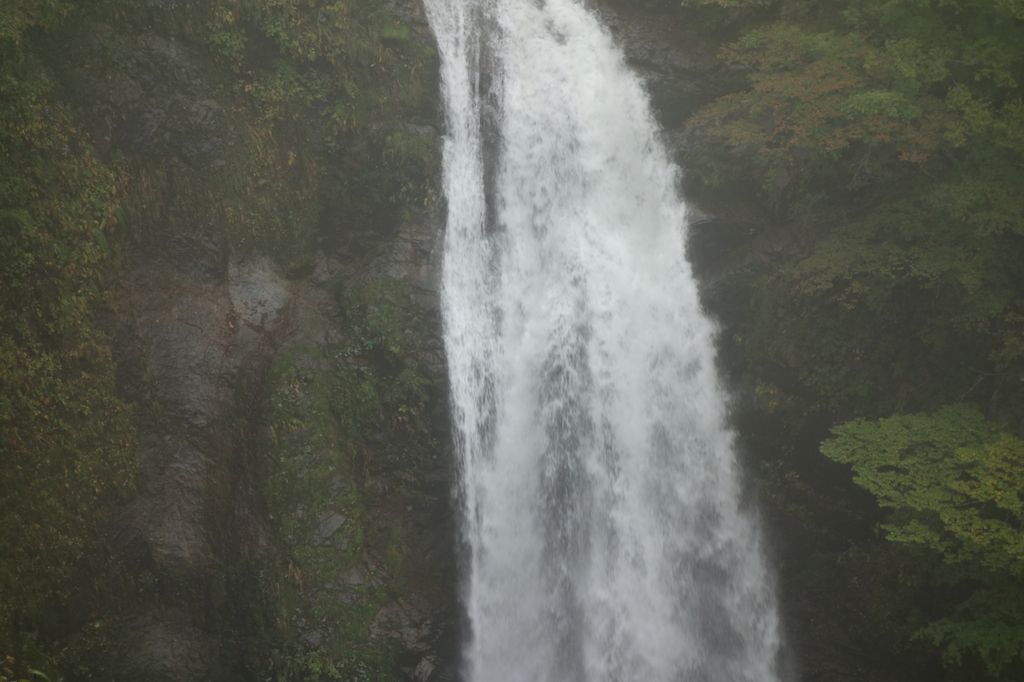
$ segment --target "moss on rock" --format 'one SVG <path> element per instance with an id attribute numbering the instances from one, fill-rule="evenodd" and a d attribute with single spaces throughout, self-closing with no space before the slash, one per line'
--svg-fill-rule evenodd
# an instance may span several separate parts
<path id="1" fill-rule="evenodd" d="M 427 648 L 414 630 L 433 615 L 429 605 L 411 623 L 394 614 L 418 610 L 400 602 L 411 598 L 419 559 L 414 557 L 416 528 L 411 510 L 446 506 L 424 483 L 425 473 L 441 465 L 440 439 L 424 413 L 437 408 L 440 397 L 431 378 L 416 357 L 418 340 L 406 332 L 418 312 L 409 302 L 408 286 L 397 280 L 375 280 L 340 292 L 344 313 L 331 330 L 332 342 L 319 347 L 300 347 L 278 356 L 270 372 L 260 448 L 264 488 L 277 555 L 264 572 L 263 604 L 266 610 L 265 660 L 277 679 L 324 679 L 391 680 L 410 649 Z"/>

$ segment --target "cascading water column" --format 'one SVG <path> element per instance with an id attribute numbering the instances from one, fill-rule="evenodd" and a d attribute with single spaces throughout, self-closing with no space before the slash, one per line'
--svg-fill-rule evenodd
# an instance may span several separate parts
<path id="1" fill-rule="evenodd" d="M 685 209 L 675 191 L 677 172 L 660 143 L 642 87 L 596 19 L 574 0 L 427 0 L 429 19 L 439 43 L 448 126 L 444 154 L 444 187 L 448 213 L 443 262 L 443 310 L 468 560 L 463 599 L 472 631 L 465 651 L 466 679 L 475 682 L 770 682 L 778 679 L 779 624 L 756 526 L 740 506 L 737 465 L 714 364 L 713 327 L 703 314 L 684 248 Z"/>

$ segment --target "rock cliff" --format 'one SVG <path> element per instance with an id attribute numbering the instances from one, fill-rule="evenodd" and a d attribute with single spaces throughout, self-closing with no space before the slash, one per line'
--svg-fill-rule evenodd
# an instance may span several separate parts
<path id="1" fill-rule="evenodd" d="M 125 587 L 108 633 L 91 645 L 91 667 L 117 680 L 205 680 L 290 679 L 334 671 L 347 679 L 436 678 L 450 665 L 454 625 L 454 570 L 443 365 L 438 328 L 434 249 L 439 220 L 424 167 L 439 143 L 428 89 L 410 106 L 368 118 L 354 134 L 331 140 L 320 108 L 343 105 L 320 91 L 290 117 L 267 115 L 271 97 L 246 97 L 254 89 L 275 87 L 279 76 L 346 78 L 330 61 L 303 63 L 257 14 L 229 4 L 248 44 L 234 63 L 210 36 L 210 12 L 188 3 L 144 2 L 86 16 L 62 32 L 63 52 L 51 58 L 66 99 L 120 181 L 124 255 L 114 294 L 117 313 L 105 320 L 118 360 L 120 392 L 136 407 L 138 489 L 109 529 Z M 432 69 L 420 11 L 413 5 L 371 10 L 391 16 L 372 44 L 397 56 L 387 68 L 383 57 L 347 69 Z M 390 181 L 415 195 L 401 208 Z M 339 197 L 334 181 L 350 185 L 350 196 Z"/>

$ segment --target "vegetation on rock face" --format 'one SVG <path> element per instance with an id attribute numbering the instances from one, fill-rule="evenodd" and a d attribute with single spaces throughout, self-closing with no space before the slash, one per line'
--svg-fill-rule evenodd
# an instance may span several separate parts
<path id="1" fill-rule="evenodd" d="M 123 106 L 100 115 L 111 136 L 124 138 L 112 156 L 126 155 L 122 169 L 135 180 L 125 198 L 125 213 L 131 224 L 147 227 L 135 237 L 161 249 L 169 237 L 211 217 L 223 226 L 222 248 L 240 252 L 270 252 L 286 271 L 302 271 L 322 242 L 354 229 L 386 237 L 402 219 L 407 219 L 430 198 L 429 178 L 435 163 L 434 149 L 415 122 L 433 114 L 421 110 L 431 80 L 433 52 L 377 0 L 346 3 L 287 0 L 252 2 L 229 0 L 154 7 L 132 0 L 104 0 L 89 12 L 97 31 L 115 28 L 103 48 L 122 57 L 112 68 Z M 164 42 L 151 40 L 154 31 L 206 54 L 216 65 L 198 63 Z M 196 81 L 189 100 L 167 99 L 167 88 L 160 85 L 168 68 L 172 79 L 187 90 Z M 162 133 L 153 137 L 148 129 L 153 119 L 160 121 Z M 110 66 L 100 66 L 92 78 L 109 76 Z M 219 78 L 198 77 L 223 70 Z"/>
<path id="2" fill-rule="evenodd" d="M 39 2 L 7 3 L 0 11 L 0 558 L 0 655 L 12 655 L 18 664 L 51 665 L 55 653 L 50 644 L 55 635 L 70 633 L 92 618 L 110 569 L 104 546 L 104 515 L 132 486 L 134 434 L 128 408 L 116 396 L 110 342 L 93 321 L 98 310 L 110 302 L 104 293 L 115 237 L 115 177 L 93 156 L 90 147 L 54 95 L 54 86 L 45 69 L 23 45 L 26 31 L 43 29 L 55 16 L 55 5 Z"/>
<path id="3" fill-rule="evenodd" d="M 384 606 L 407 595 L 412 587 L 406 564 L 412 550 L 402 510 L 437 503 L 424 497 L 424 472 L 437 466 L 440 448 L 438 436 L 429 426 L 426 411 L 443 399 L 431 386 L 418 355 L 418 340 L 406 331 L 421 324 L 409 302 L 408 285 L 399 281 L 383 279 L 343 288 L 339 296 L 345 312 L 335 342 L 322 348 L 299 349 L 276 360 L 262 428 L 263 483 L 278 546 L 277 560 L 264 573 L 265 617 L 273 622 L 265 646 L 265 666 L 275 680 L 326 679 L 377 681 L 393 679 L 397 645 L 384 632 L 395 624 L 383 622 Z"/>
<path id="4" fill-rule="evenodd" d="M 153 573 L 115 568 L 106 533 L 110 514 L 133 489 L 135 419 L 119 393 L 110 342 L 98 323 L 114 316 L 115 290 L 132 258 L 176 260 L 223 284 L 229 259 L 268 255 L 289 278 L 302 279 L 325 252 L 359 269 L 428 201 L 436 156 L 426 98 L 432 86 L 434 52 L 378 0 L 293 0 L 160 3 L 114 0 L 72 4 L 45 0 L 13 0 L 0 7 L 0 556 L 0 657 L 13 657 L 12 675 L 24 675 L 28 665 L 56 674 L 74 674 L 86 651 L 103 654 L 106 619 L 135 589 L 152 591 Z M 279 555 L 266 567 L 264 600 L 252 637 L 264 646 L 245 663 L 268 666 L 279 679 L 333 677 L 379 679 L 394 674 L 393 645 L 370 635 L 390 626 L 372 621 L 382 604 L 403 591 L 402 561 L 408 551 L 398 513 L 377 505 L 378 467 L 387 465 L 386 484 L 401 483 L 388 499 L 403 510 L 416 501 L 417 458 L 436 452 L 437 442 L 420 412 L 428 401 L 423 369 L 412 360 L 423 338 L 406 334 L 408 292 L 402 286 L 369 282 L 337 295 L 348 314 L 329 348 L 288 350 L 276 363 L 265 411 L 275 433 L 264 444 L 266 499 L 275 516 L 274 539 Z M 208 609 L 227 619 L 236 567 L 218 564 L 209 570 Z M 344 515 L 349 551 L 310 540 L 328 507 Z M 331 600 L 337 570 L 372 568 L 365 579 L 349 581 L 348 602 Z M 312 530 L 292 536 L 316 514 Z"/>
<path id="5" fill-rule="evenodd" d="M 966 395 L 986 403 L 985 390 L 1019 423 L 1023 365 L 1006 350 L 1020 344 L 1021 259 L 1024 255 L 1024 209 L 1018 189 L 1024 182 L 1024 90 L 1017 80 L 1024 67 L 1024 32 L 1012 7 L 997 3 L 927 4 L 854 2 L 783 5 L 787 19 L 753 28 L 723 51 L 722 59 L 747 74 L 749 87 L 720 98 L 700 111 L 691 122 L 705 131 L 707 144 L 695 157 L 696 174 L 712 184 L 753 173 L 761 203 L 780 221 L 794 226 L 805 248 L 783 268 L 764 281 L 756 304 L 752 355 L 759 365 L 794 383 L 786 391 L 802 397 L 802 406 L 826 410 L 841 418 L 935 407 Z"/>
<path id="6" fill-rule="evenodd" d="M 890 548 L 863 539 L 852 553 L 875 557 L 874 567 L 862 563 L 865 580 L 888 585 L 876 594 L 891 595 L 901 580 L 905 613 L 877 620 L 901 643 L 912 633 L 939 646 L 947 663 L 947 679 L 1018 679 L 1022 650 L 1019 550 L 1022 534 L 1019 439 L 1024 425 L 1024 268 L 1024 81 L 1024 12 L 1019 4 L 987 0 L 915 2 L 873 0 L 742 2 L 710 0 L 693 11 L 733 36 L 719 55 L 730 90 L 701 109 L 690 120 L 702 137 L 690 156 L 689 183 L 696 197 L 713 205 L 728 193 L 741 192 L 762 211 L 764 230 L 786 229 L 795 248 L 758 271 L 746 319 L 732 339 L 756 385 L 761 414 L 781 421 L 791 444 L 823 436 L 822 424 L 838 425 L 821 452 L 854 468 L 857 482 L 893 511 L 884 529 Z M 813 484 L 795 471 L 815 457 L 789 464 L 789 490 L 798 480 L 805 500 Z M 905 561 L 917 570 L 887 573 L 884 565 Z"/>
<path id="7" fill-rule="evenodd" d="M 784 460 L 768 465 L 787 510 L 828 536 L 838 519 L 856 530 L 809 558 L 864 585 L 874 600 L 859 626 L 914 663 L 944 656 L 947 680 L 1020 679 L 1022 665 L 1022 431 L 1024 402 L 1024 21 L 1020 1 L 711 0 L 682 9 L 731 38 L 721 53 L 723 95 L 690 119 L 702 137 L 688 158 L 687 182 L 707 205 L 740 191 L 760 209 L 766 230 L 785 227 L 796 247 L 759 270 L 748 314 L 731 337 L 755 383 L 760 415 L 781 424 Z M 434 77 L 432 52 L 376 0 L 222 0 L 173 3 L 109 0 L 81 3 L 9 0 L 0 9 L 0 552 L 0 655 L 49 671 L 73 666 L 85 623 L 101 623 L 111 563 L 103 532 L 106 515 L 131 490 L 133 427 L 129 408 L 117 396 L 110 342 L 96 324 L 112 303 L 105 291 L 122 251 L 178 249 L 197 224 L 211 224 L 198 248 L 219 269 L 232 254 L 267 253 L 294 279 L 307 275 L 318 249 L 363 262 L 428 199 L 436 160 L 424 105 Z M 382 607 L 407 592 L 410 533 L 400 512 L 424 502 L 422 468 L 439 446 L 425 414 L 437 401 L 420 358 L 401 284 L 351 281 L 335 295 L 343 315 L 322 347 L 289 347 L 270 370 L 258 447 L 276 555 L 263 569 L 256 663 L 278 679 L 387 679 L 394 670 L 394 649 L 380 633 Z M 856 480 L 887 512 L 878 542 L 869 528 L 881 516 L 850 489 L 821 483 L 818 443 L 835 427 L 820 452 L 853 468 Z M 212 603 L 227 589 L 219 572 Z M 680 11 L 674 2 L 652 2 L 663 11 Z"/>
<path id="8" fill-rule="evenodd" d="M 433 145 L 412 125 L 431 85 L 433 51 L 379 2 L 301 2 L 294 0 L 267 2 L 224 0 L 205 4 L 195 15 L 204 17 L 202 24 L 188 29 L 229 63 L 238 77 L 236 86 L 242 97 L 254 105 L 263 123 L 280 138 L 308 140 L 311 146 L 280 150 L 288 166 L 300 165 L 307 176 L 316 177 L 317 192 L 303 199 L 320 207 L 307 229 L 321 227 L 316 221 L 328 221 L 331 227 L 358 222 L 370 229 L 387 230 L 422 207 L 430 196 L 430 179 L 436 162 Z"/>

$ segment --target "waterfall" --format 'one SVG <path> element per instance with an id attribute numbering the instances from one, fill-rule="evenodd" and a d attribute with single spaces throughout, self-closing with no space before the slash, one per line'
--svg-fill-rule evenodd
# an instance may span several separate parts
<path id="1" fill-rule="evenodd" d="M 607 32 L 579 0 L 427 0 L 428 15 L 439 44 L 447 122 L 443 178 L 447 207 L 442 294 L 467 564 L 463 598 L 469 625 L 463 672 L 468 682 L 770 682 L 778 679 L 779 621 L 756 525 L 741 505 L 737 466 L 715 365 L 712 324 L 703 314 L 685 251 L 685 207 L 677 195 L 677 171 L 660 142 L 645 93 Z"/>

